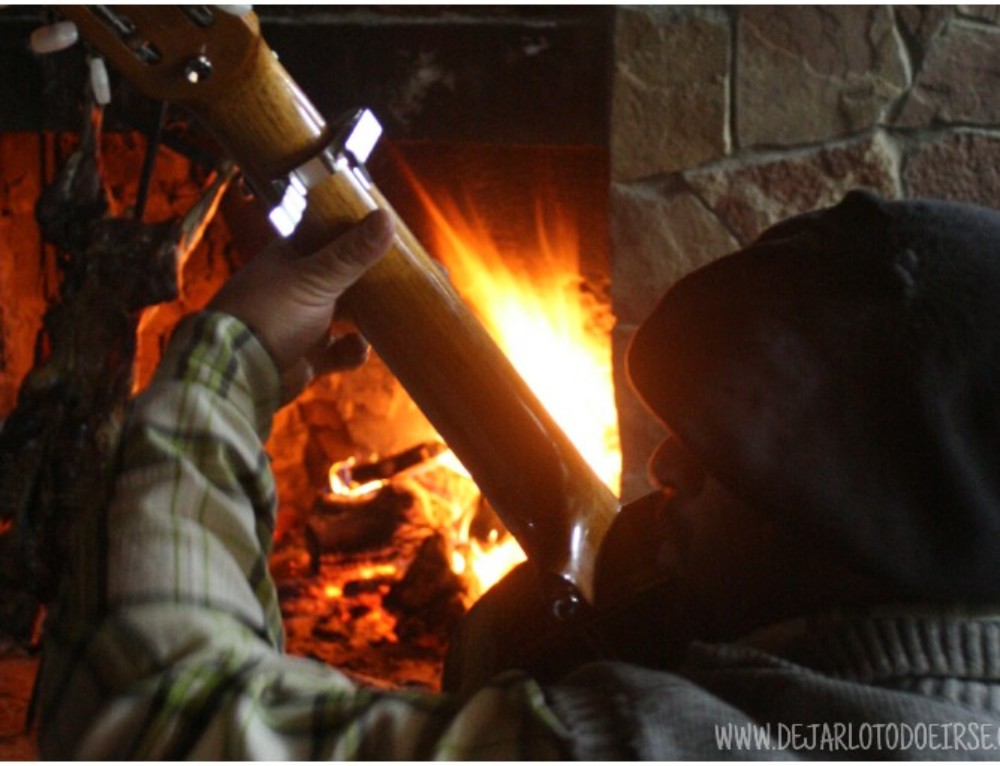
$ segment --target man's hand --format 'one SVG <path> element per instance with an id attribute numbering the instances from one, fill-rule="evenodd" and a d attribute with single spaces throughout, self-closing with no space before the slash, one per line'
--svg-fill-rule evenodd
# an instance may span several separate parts
<path id="1" fill-rule="evenodd" d="M 253 331 L 274 361 L 282 378 L 286 400 L 292 398 L 314 375 L 357 367 L 367 358 L 368 344 L 355 333 L 335 340 L 328 333 L 337 299 L 372 265 L 388 250 L 393 234 L 391 217 L 379 209 L 323 249 L 309 256 L 299 256 L 282 240 L 278 240 L 255 257 L 232 278 L 211 301 L 207 308 L 227 313 L 241 320 Z"/>

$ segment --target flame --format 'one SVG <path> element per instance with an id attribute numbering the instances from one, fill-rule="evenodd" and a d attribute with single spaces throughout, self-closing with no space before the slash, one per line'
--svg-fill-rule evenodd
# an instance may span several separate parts
<path id="1" fill-rule="evenodd" d="M 612 374 L 610 339 L 610 313 L 598 301 L 580 290 L 579 259 L 580 245 L 576 230 L 555 205 L 540 200 L 535 207 L 537 244 L 526 259 L 527 248 L 518 248 L 517 258 L 540 268 L 517 268 L 513 257 L 506 257 L 475 213 L 470 222 L 452 200 L 445 198 L 437 203 L 410 173 L 409 178 L 434 225 L 435 250 L 447 268 L 457 289 L 476 311 L 486 327 L 528 385 L 602 480 L 616 493 L 620 489 L 621 457 Z"/>
<path id="2" fill-rule="evenodd" d="M 438 515 L 440 523 L 451 530 L 450 541 L 452 546 L 450 561 L 452 570 L 466 579 L 465 603 L 469 607 L 487 590 L 518 564 L 527 559 L 516 539 L 504 531 L 493 528 L 483 542 L 471 534 L 472 523 L 480 503 L 479 492 L 468 471 L 451 450 L 447 450 L 429 461 L 437 469 L 414 476 L 415 481 L 408 484 L 408 490 L 421 496 L 424 509 L 444 508 Z"/>
<path id="3" fill-rule="evenodd" d="M 491 587 L 516 566 L 526 560 L 526 556 L 514 537 L 508 536 L 499 541 L 485 546 L 475 540 L 471 541 L 468 556 L 468 565 L 472 572 L 475 587 L 471 588 L 470 597 L 474 600 Z"/>
<path id="4" fill-rule="evenodd" d="M 580 289 L 580 243 L 575 227 L 551 200 L 539 199 L 535 206 L 537 241 L 533 248 L 519 247 L 518 253 L 504 253 L 475 211 L 467 218 L 451 198 L 433 198 L 404 164 L 404 171 L 433 224 L 433 249 L 445 265 L 458 291 L 470 303 L 491 335 L 538 398 L 601 479 L 617 494 L 621 477 L 621 457 L 612 373 L 610 339 L 611 316 L 608 308 Z M 453 569 L 460 574 L 472 572 L 473 590 L 483 592 L 526 557 L 514 539 L 508 536 L 492 544 L 468 539 L 467 524 L 453 557 Z M 512 265 L 519 262 L 532 264 L 532 269 Z"/>
<path id="5" fill-rule="evenodd" d="M 344 460 L 333 463 L 330 467 L 328 473 L 328 484 L 331 495 L 347 500 L 353 500 L 364 501 L 370 499 L 381 489 L 388 484 L 387 480 L 374 480 L 362 483 L 355 482 L 351 477 L 351 470 L 357 463 L 356 457 L 351 456 Z"/>
<path id="6" fill-rule="evenodd" d="M 596 473 L 617 493 L 620 484 L 621 460 L 612 377 L 610 339 L 611 317 L 607 307 L 580 289 L 579 259 L 580 243 L 575 228 L 555 206 L 539 200 L 535 208 L 537 242 L 533 248 L 519 248 L 518 259 L 532 264 L 532 269 L 514 267 L 515 259 L 500 249 L 477 214 L 466 218 L 452 200 L 435 201 L 407 168 L 403 168 L 434 226 L 434 246 L 456 286 L 521 375 Z M 478 503 L 478 492 L 467 470 L 451 451 L 446 451 L 409 473 L 406 489 L 420 498 L 421 507 L 443 527 L 451 528 L 450 564 L 454 572 L 465 577 L 468 586 L 467 603 L 472 603 L 526 557 L 515 538 L 494 528 L 483 541 L 469 533 Z M 340 500 L 363 500 L 397 478 L 363 483 L 352 480 L 353 457 L 330 466 L 330 492 Z M 339 588 L 328 584 L 323 594 L 331 600 L 340 596 Z"/>
<path id="7" fill-rule="evenodd" d="M 396 565 L 391 564 L 367 564 L 362 566 L 358 572 L 358 578 L 364 580 L 374 579 L 378 577 L 390 577 L 396 575 L 398 571 Z"/>
<path id="8" fill-rule="evenodd" d="M 324 586 L 323 591 L 324 596 L 329 599 L 336 599 L 342 597 L 343 593 L 343 588 L 337 584 L 330 583 Z"/>

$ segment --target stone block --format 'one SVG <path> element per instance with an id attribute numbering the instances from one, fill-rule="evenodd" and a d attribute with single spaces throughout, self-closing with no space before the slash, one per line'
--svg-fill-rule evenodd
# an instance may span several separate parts
<path id="1" fill-rule="evenodd" d="M 888 197 L 899 197 L 898 164 L 895 148 L 883 133 L 877 132 L 850 144 L 817 148 L 805 153 L 797 153 L 735 165 L 728 164 L 686 174 L 687 181 L 743 246 L 748 244 L 769 226 L 787 217 L 837 203 L 846 192 L 854 188 L 867 188 Z"/>
<path id="2" fill-rule="evenodd" d="M 913 86 L 900 111 L 896 124 L 906 127 L 916 127 L 934 124 L 990 125 L 1000 123 L 1000 100 L 996 96 L 996 74 L 1000 69 L 1000 29 L 965 23 L 953 20 L 934 41 Z"/>
<path id="3" fill-rule="evenodd" d="M 877 124 L 909 84 L 905 48 L 887 6 L 796 6 L 747 6 L 740 10 L 737 37 L 736 133 L 739 148 L 768 145 L 791 146 L 859 133 Z"/>
<path id="4" fill-rule="evenodd" d="M 908 197 L 934 197 L 976 203 L 1000 209 L 1000 135 L 988 135 L 973 133 L 947 133 L 923 143 L 906 156 L 903 174 L 903 184 Z"/>
<path id="5" fill-rule="evenodd" d="M 637 324 L 647 315 L 663 292 L 680 277 L 719 256 L 736 249 L 737 243 L 696 197 L 683 187 L 669 188 L 669 184 L 612 184 L 610 205 L 611 213 L 610 227 L 612 246 L 612 308 L 619 322 Z"/>
<path id="6" fill-rule="evenodd" d="M 723 13 L 683 11 L 651 7 L 622 7 L 616 12 L 615 61 L 612 92 L 611 163 L 613 177 L 621 180 L 638 178 L 694 166 L 725 155 L 729 148 L 727 106 L 730 24 Z"/>
<path id="7" fill-rule="evenodd" d="M 335 430 L 343 430 L 343 421 L 338 408 L 330 398 L 319 396 L 308 396 L 309 392 L 301 397 L 300 408 L 304 420 L 313 428 L 319 428 Z"/>
<path id="8" fill-rule="evenodd" d="M 1000 23 L 1000 6 L 984 4 L 985 5 L 961 5 L 957 6 L 957 12 L 962 16 L 994 24 Z"/>
<path id="9" fill-rule="evenodd" d="M 915 68 L 920 66 L 933 41 L 942 30 L 952 15 L 953 11 L 952 7 L 937 5 L 909 5 L 896 7 L 896 19 L 900 32 L 909 44 Z"/>

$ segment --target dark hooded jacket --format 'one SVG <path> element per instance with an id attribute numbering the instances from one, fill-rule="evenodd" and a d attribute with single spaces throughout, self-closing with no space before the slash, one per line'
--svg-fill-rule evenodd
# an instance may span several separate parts
<path id="1" fill-rule="evenodd" d="M 1000 433 L 1000 214 L 979 207 L 934 201 L 891 202 L 856 191 L 834 208 L 794 218 L 770 229 L 750 246 L 685 277 L 671 289 L 637 333 L 629 354 L 629 373 L 639 393 L 713 476 L 743 501 L 781 523 L 824 537 L 848 561 L 898 595 L 898 605 L 808 616 L 777 625 L 730 644 L 693 644 L 677 672 L 661 673 L 616 662 L 587 666 L 550 691 L 555 705 L 573 725 L 579 757 L 703 758 L 1000 757 Z"/>

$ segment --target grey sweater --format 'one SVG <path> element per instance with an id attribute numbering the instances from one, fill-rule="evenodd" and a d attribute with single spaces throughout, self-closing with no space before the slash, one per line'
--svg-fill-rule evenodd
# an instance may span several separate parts
<path id="1" fill-rule="evenodd" d="M 621 663 L 607 662 L 585 666 L 548 691 L 551 703 L 572 731 L 575 757 L 587 760 L 622 759 L 770 759 L 929 758 L 998 759 L 1000 750 L 1000 617 L 902 609 L 788 622 L 732 644 L 694 644 L 677 673 L 660 672 Z"/>

